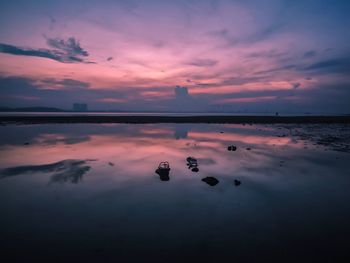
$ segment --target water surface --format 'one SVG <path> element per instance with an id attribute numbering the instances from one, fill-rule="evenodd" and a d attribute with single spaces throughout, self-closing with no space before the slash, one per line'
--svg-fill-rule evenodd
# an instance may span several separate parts
<path id="1" fill-rule="evenodd" d="M 223 262 L 227 260 L 239 262 L 275 261 L 284 262 L 306 261 L 331 262 L 347 255 L 347 242 L 350 232 L 348 225 L 350 218 L 350 180 L 349 127 L 336 125 L 232 125 L 172 124 L 136 125 L 120 124 L 53 124 L 47 125 L 12 125 L 0 127 L 0 232 L 1 252 L 21 261 L 32 259 L 46 261 L 129 262 L 134 260 L 160 262 Z M 168 181 L 164 181 L 155 171 L 160 161 L 169 161 L 171 168 Z M 200 172 L 192 172 L 186 165 L 188 155 L 197 158 Z M 214 177 L 220 182 L 213 187 L 201 180 L 207 177 Z M 229 145 L 237 145 L 237 151 L 227 151 Z M 236 186 L 233 180 L 239 180 L 242 185 Z"/>

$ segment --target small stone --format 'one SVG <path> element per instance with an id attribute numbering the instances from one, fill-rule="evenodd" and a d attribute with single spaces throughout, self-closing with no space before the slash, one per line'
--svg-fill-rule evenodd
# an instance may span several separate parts
<path id="1" fill-rule="evenodd" d="M 233 145 L 229 145 L 231 146 L 228 146 L 227 150 L 228 148 L 228 151 L 236 151 L 237 149 L 237 147 Z"/>
<path id="2" fill-rule="evenodd" d="M 234 181 L 235 186 L 239 186 L 241 183 L 242 182 L 236 179 Z"/>
<path id="3" fill-rule="evenodd" d="M 189 170 L 190 168 L 192 172 L 197 172 L 199 171 L 198 166 L 198 164 L 197 159 L 196 159 L 193 157 L 187 157 L 187 165 Z"/>
<path id="4" fill-rule="evenodd" d="M 214 186 L 219 183 L 219 180 L 215 179 L 217 178 L 211 177 L 206 177 L 201 180 L 211 186 Z"/>

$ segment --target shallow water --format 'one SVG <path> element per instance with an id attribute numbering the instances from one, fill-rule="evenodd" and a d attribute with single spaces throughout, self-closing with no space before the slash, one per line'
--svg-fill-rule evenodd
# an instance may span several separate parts
<path id="1" fill-rule="evenodd" d="M 7 111 L 3 111 L 5 112 L 0 112 L 0 116 L 275 116 L 277 112 L 268 112 L 264 113 L 260 112 L 201 112 L 95 112 L 91 111 L 83 112 L 73 112 L 75 111 L 67 112 L 19 112 L 17 111 L 13 112 Z M 291 113 L 281 112 L 277 114 L 280 116 L 341 116 L 347 114 L 337 113 L 339 114 L 333 113 L 322 112 L 310 113 Z"/>
<path id="2" fill-rule="evenodd" d="M 349 126 L 330 125 L 314 126 L 247 125 L 157 124 L 151 125 L 105 124 L 55 124 L 51 125 L 12 125 L 0 127 L 0 245 L 2 254 L 21 261 L 35 260 L 68 262 L 73 260 L 103 262 L 128 262 L 136 260 L 159 262 L 221 262 L 225 259 L 238 262 L 275 261 L 286 262 L 305 261 L 332 262 L 347 256 L 347 241 L 350 235 L 349 221 L 350 217 L 350 181 Z M 155 171 L 160 161 L 169 161 L 171 168 L 168 181 L 163 181 Z M 186 165 L 187 156 L 197 157 L 199 172 L 192 172 Z M 207 177 L 214 177 L 220 182 L 212 186 L 201 180 Z M 237 145 L 237 151 L 227 151 L 229 145 Z M 234 184 L 234 179 L 241 181 L 239 187 Z M 330 142 L 323 138 L 334 138 Z"/>

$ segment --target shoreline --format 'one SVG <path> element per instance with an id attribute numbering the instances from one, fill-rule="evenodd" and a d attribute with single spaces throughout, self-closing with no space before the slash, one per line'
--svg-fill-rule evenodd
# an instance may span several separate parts
<path id="1" fill-rule="evenodd" d="M 350 116 L 269 116 L 190 116 L 91 116 L 85 115 L 83 116 L 0 116 L 0 125 L 17 124 L 53 124 L 94 123 L 123 123 L 136 124 L 159 123 L 201 123 L 214 124 L 225 123 L 238 124 L 242 123 L 261 124 L 276 124 L 280 123 L 282 124 L 291 123 L 320 124 L 343 123 L 350 124 Z"/>

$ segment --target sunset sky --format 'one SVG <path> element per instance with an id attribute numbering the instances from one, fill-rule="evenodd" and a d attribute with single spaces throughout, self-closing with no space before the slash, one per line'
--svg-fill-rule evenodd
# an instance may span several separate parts
<path id="1" fill-rule="evenodd" d="M 59 0 L 13 1 L 1 0 L 0 5 L 0 107 L 46 106 L 70 109 L 75 101 L 88 103 L 90 109 L 101 110 L 115 109 L 139 111 L 236 111 L 260 112 L 264 111 L 350 113 L 350 1 L 333 0 L 222 0 L 155 0 L 73 1 Z"/>

